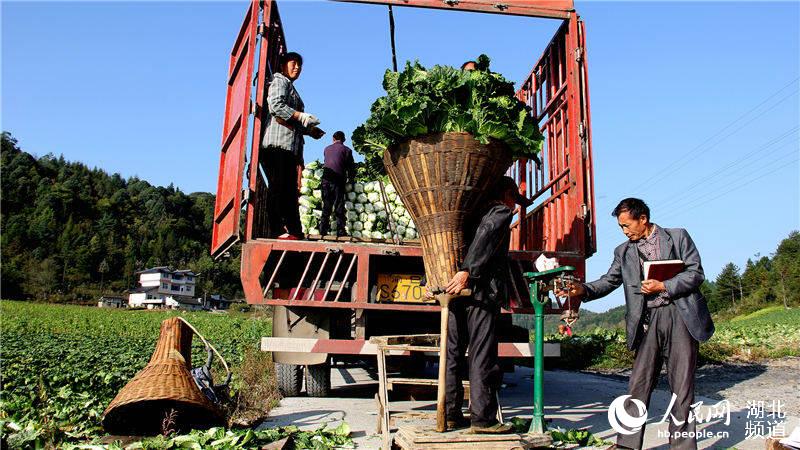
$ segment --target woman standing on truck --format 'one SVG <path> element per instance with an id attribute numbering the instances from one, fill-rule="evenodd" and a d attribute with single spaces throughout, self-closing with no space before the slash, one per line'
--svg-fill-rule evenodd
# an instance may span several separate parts
<path id="1" fill-rule="evenodd" d="M 303 147 L 305 134 L 315 139 L 321 138 L 325 132 L 316 127 L 321 122 L 316 117 L 304 111 L 304 104 L 293 84 L 299 77 L 302 70 L 303 60 L 300 54 L 291 51 L 281 56 L 280 63 L 281 71 L 274 74 L 268 88 L 268 109 L 270 118 L 262 142 L 263 151 L 259 163 L 264 169 L 269 186 L 266 201 L 269 231 L 268 237 L 282 239 L 301 239 L 303 235 L 299 217 L 298 202 L 302 171 L 304 167 Z"/>

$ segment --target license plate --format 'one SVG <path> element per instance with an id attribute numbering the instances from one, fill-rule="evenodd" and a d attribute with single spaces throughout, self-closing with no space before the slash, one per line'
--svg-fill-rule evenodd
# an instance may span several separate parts
<path id="1" fill-rule="evenodd" d="M 425 298 L 425 288 L 419 284 L 423 276 L 414 274 L 378 274 L 377 283 L 378 281 L 377 302 L 396 302 L 431 303 L 436 301 Z"/>

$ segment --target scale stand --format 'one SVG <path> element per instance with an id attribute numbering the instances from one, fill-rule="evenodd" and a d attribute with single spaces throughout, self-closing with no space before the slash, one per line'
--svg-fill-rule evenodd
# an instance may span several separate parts
<path id="1" fill-rule="evenodd" d="M 530 433 L 543 433 L 547 430 L 544 418 L 543 390 L 544 368 L 544 314 L 545 308 L 550 302 L 549 292 L 565 286 L 570 282 L 578 280 L 572 274 L 576 269 L 572 266 L 564 266 L 541 272 L 526 272 L 522 275 L 528 282 L 530 297 L 535 313 L 534 381 L 534 408 L 532 420 L 529 430 Z"/>

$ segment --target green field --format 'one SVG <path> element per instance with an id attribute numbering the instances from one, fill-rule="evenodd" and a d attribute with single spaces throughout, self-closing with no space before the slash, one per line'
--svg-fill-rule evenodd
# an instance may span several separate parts
<path id="1" fill-rule="evenodd" d="M 218 349 L 234 369 L 234 393 L 245 383 L 251 388 L 253 383 L 267 377 L 268 373 L 247 373 L 267 369 L 257 347 L 260 337 L 271 335 L 271 321 L 262 315 L 233 313 L 224 315 L 201 312 L 153 311 L 133 311 L 10 301 L 2 300 L 0 304 L 0 316 L 2 320 L 2 382 L 0 409 L 4 436 L 19 428 L 15 438 L 33 447 L 37 442 L 51 446 L 65 442 L 77 442 L 100 434 L 100 415 L 119 390 L 148 362 L 158 338 L 161 320 L 177 315 L 184 317 Z M 203 365 L 205 356 L 200 339 L 194 339 L 193 366 Z"/>
<path id="2" fill-rule="evenodd" d="M 700 362 L 751 361 L 788 356 L 800 356 L 800 308 L 786 309 L 782 306 L 771 306 L 743 316 L 738 316 L 726 321 L 715 320 L 716 332 L 709 341 L 700 345 Z M 597 369 L 624 368 L 632 366 L 633 353 L 627 350 L 625 343 L 625 332 L 618 328 L 596 328 L 592 330 L 576 331 L 574 336 L 568 337 L 552 334 L 546 337 L 548 341 L 562 343 L 562 357 L 557 360 L 547 361 L 546 364 L 553 368 L 576 369 L 592 368 Z"/>
<path id="3" fill-rule="evenodd" d="M 800 356 L 800 308 L 794 308 L 787 310 L 782 306 L 772 306 L 754 312 L 744 316 L 735 317 L 729 321 L 717 324 L 717 329 L 714 336 L 705 346 L 707 355 L 728 358 L 744 360 L 756 360 L 762 358 L 773 358 L 785 356 Z"/>

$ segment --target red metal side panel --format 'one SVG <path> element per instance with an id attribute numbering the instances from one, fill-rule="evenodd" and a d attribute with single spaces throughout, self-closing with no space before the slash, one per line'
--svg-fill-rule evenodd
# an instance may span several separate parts
<path id="1" fill-rule="evenodd" d="M 258 23 L 259 1 L 253 0 L 246 12 L 243 23 L 231 51 L 229 63 L 229 73 L 222 136 L 222 140 L 211 248 L 212 255 L 218 257 L 239 239 L 240 228 L 239 221 L 241 210 L 241 191 L 247 143 L 248 124 L 250 112 L 251 80 L 255 51 L 256 28 Z"/>
<path id="2" fill-rule="evenodd" d="M 541 163 L 525 160 L 518 161 L 509 173 L 519 182 L 525 182 L 528 196 L 535 196 L 537 200 L 531 210 L 526 213 L 521 212 L 517 221 L 513 226 L 512 249 L 568 253 L 585 258 L 591 256 L 596 248 L 594 230 L 594 201 L 588 94 L 585 61 L 585 45 L 582 20 L 574 16 L 563 23 L 517 94 L 519 98 L 530 106 L 545 139 L 540 159 Z"/>
<path id="3" fill-rule="evenodd" d="M 260 40 L 259 49 L 259 54 L 256 79 L 255 111 L 252 138 L 250 164 L 248 177 L 250 194 L 248 200 L 246 224 L 245 228 L 246 232 L 245 240 L 250 240 L 252 236 L 255 210 L 254 206 L 257 196 L 263 194 L 255 191 L 256 178 L 260 176 L 258 166 L 260 146 L 263 135 L 262 113 L 266 108 L 266 81 L 271 79 L 274 72 L 279 71 L 279 57 L 286 52 L 286 42 L 276 0 L 261 0 L 263 14 L 259 31 Z"/>

